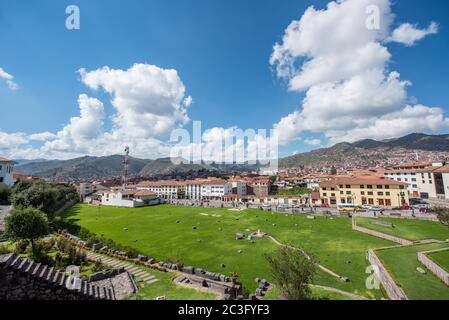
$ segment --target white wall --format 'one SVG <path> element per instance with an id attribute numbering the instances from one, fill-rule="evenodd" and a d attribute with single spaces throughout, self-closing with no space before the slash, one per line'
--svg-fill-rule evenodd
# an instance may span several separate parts
<path id="1" fill-rule="evenodd" d="M 13 173 L 14 165 L 11 163 L 0 162 L 1 169 L 0 170 L 0 177 L 3 178 L 1 183 L 11 186 L 14 184 Z"/>
<path id="2" fill-rule="evenodd" d="M 443 182 L 445 190 L 445 199 L 448 199 L 449 201 L 449 172 L 446 172 L 442 174 L 443 178 Z"/>

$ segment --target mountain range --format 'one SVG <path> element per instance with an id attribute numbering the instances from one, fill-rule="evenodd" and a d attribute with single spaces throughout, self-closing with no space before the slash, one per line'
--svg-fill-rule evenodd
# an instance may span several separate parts
<path id="1" fill-rule="evenodd" d="M 322 162 L 331 163 L 345 162 L 349 159 L 365 163 L 387 158 L 389 154 L 396 150 L 449 151 L 449 135 L 411 134 L 400 138 L 381 141 L 367 139 L 352 143 L 340 143 L 328 148 L 320 149 L 280 159 L 279 166 L 284 168 L 289 167 L 294 167 Z M 123 155 L 112 155 L 103 157 L 96 157 L 88 156 L 67 160 L 48 160 L 42 159 L 34 160 L 17 160 L 16 171 L 45 178 L 83 178 L 119 176 L 123 174 Z M 228 172 L 251 171 L 258 169 L 260 165 L 218 164 L 192 164 L 180 159 L 181 164 L 174 164 L 170 158 L 164 158 L 152 160 L 129 157 L 129 174 L 149 177 L 157 175 L 165 175 L 203 171 Z"/>
<path id="2" fill-rule="evenodd" d="M 352 161 L 369 165 L 378 160 L 386 159 L 396 152 L 403 151 L 407 151 L 411 152 L 418 150 L 433 152 L 440 151 L 445 152 L 449 152 L 449 134 L 445 135 L 430 135 L 414 133 L 400 138 L 378 141 L 370 139 L 361 140 L 354 143 L 347 143 L 345 142 L 337 144 L 329 148 L 320 149 L 309 152 L 298 154 L 284 158 L 279 160 L 279 166 L 284 168 L 302 166 L 314 163 L 320 163 L 325 162 L 329 164 L 346 162 L 350 159 Z"/>

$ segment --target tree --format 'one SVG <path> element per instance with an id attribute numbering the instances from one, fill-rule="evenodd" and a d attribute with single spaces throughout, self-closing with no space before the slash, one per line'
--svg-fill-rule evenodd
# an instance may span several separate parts
<path id="1" fill-rule="evenodd" d="M 10 194 L 11 193 L 10 189 L 7 185 L 0 183 L 0 205 L 5 204 L 9 204 L 9 200 Z"/>
<path id="2" fill-rule="evenodd" d="M 437 215 L 438 218 L 441 223 L 449 227 L 449 210 L 448 208 L 438 207 L 436 208 L 433 209 L 433 210 Z"/>
<path id="3" fill-rule="evenodd" d="M 67 185 L 59 184 L 46 183 L 42 181 L 18 181 L 11 190 L 11 201 L 14 206 L 30 207 L 39 208 L 48 215 L 49 219 L 53 219 L 55 211 L 62 207 L 65 203 L 71 200 L 77 199 L 77 194 L 75 188 Z"/>
<path id="4" fill-rule="evenodd" d="M 313 257 L 307 256 L 305 254 L 302 250 L 290 247 L 291 246 L 280 246 L 272 256 L 265 256 L 270 266 L 272 276 L 275 282 L 280 288 L 286 298 L 292 300 L 307 300 L 311 299 L 311 290 L 309 285 L 311 282 L 316 271 L 316 264 Z"/>
<path id="5" fill-rule="evenodd" d="M 24 240 L 28 240 L 31 244 L 33 257 L 37 255 L 36 248 L 36 240 L 45 236 L 49 233 L 49 225 L 47 217 L 43 212 L 38 209 L 30 207 L 26 208 L 22 207 L 18 207 L 13 209 L 5 219 L 5 236 L 13 241 Z"/>

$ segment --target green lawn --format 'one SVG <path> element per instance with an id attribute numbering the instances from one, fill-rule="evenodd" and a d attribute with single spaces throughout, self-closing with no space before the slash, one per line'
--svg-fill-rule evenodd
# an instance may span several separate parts
<path id="1" fill-rule="evenodd" d="M 428 257 L 444 269 L 449 272 L 449 250 L 447 251 L 443 251 L 429 254 Z"/>
<path id="2" fill-rule="evenodd" d="M 139 291 L 128 299 L 133 300 L 154 300 L 160 296 L 165 296 L 167 300 L 214 300 L 218 297 L 214 294 L 198 291 L 194 289 L 183 287 L 175 284 L 173 280 L 177 275 L 173 272 L 163 272 L 147 268 L 140 268 L 144 271 L 155 276 L 160 281 L 150 284 L 143 282 L 138 282 L 136 283 L 139 289 Z"/>
<path id="3" fill-rule="evenodd" d="M 425 251 L 437 249 L 449 246 L 449 244 L 431 244 L 412 246 L 382 250 L 378 250 L 377 254 L 395 280 L 403 289 L 409 298 L 415 300 L 449 300 L 449 287 L 437 278 L 418 261 L 417 257 L 417 253 L 421 251 Z M 422 269 L 426 270 L 426 274 L 422 274 L 417 271 L 417 267 L 421 267 Z"/>
<path id="4" fill-rule="evenodd" d="M 302 247 L 308 252 L 316 256 L 320 263 L 343 276 L 349 277 L 350 282 L 344 283 L 321 271 L 316 275 L 314 283 L 335 288 L 369 297 L 379 298 L 384 297 L 379 290 L 367 290 L 365 285 L 367 261 L 366 256 L 367 249 L 391 245 L 393 243 L 365 235 L 351 230 L 351 220 L 347 218 L 334 218 L 320 217 L 315 220 L 309 220 L 306 216 L 275 214 L 254 209 L 239 212 L 222 209 L 179 207 L 166 205 L 133 209 L 79 205 L 67 212 L 66 220 L 70 221 L 124 245 L 128 245 L 158 260 L 178 259 L 185 264 L 228 275 L 232 272 L 236 271 L 248 292 L 252 292 L 256 289 L 255 277 L 270 279 L 269 269 L 264 256 L 274 251 L 277 246 L 268 238 L 256 239 L 255 243 L 245 240 L 235 240 L 235 233 L 250 233 L 245 230 L 255 231 L 259 229 L 270 234 L 280 241 Z M 226 267 L 221 267 L 222 262 Z"/>
<path id="5" fill-rule="evenodd" d="M 449 239 L 449 228 L 438 222 L 400 219 L 390 218 L 367 218 L 357 217 L 357 226 L 363 227 L 388 234 L 412 241 L 417 240 L 433 239 L 438 240 L 445 240 Z M 373 221 L 380 221 L 394 224 L 394 228 L 372 224 Z"/>

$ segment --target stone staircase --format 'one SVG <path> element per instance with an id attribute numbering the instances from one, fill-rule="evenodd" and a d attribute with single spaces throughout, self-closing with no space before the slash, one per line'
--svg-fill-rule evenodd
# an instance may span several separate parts
<path id="1" fill-rule="evenodd" d="M 48 290 L 53 290 L 56 292 L 64 292 L 70 295 L 74 295 L 82 299 L 101 300 L 115 300 L 115 296 L 111 288 L 93 285 L 84 280 L 74 289 L 68 289 L 66 286 L 67 279 L 69 278 L 66 274 L 46 265 L 29 260 L 21 258 L 11 253 L 12 254 L 0 255 L 0 269 L 16 273 L 26 277 L 28 283 L 34 282 L 39 284 L 39 286 L 43 284 L 48 285 Z"/>
<path id="2" fill-rule="evenodd" d="M 104 265 L 114 268 L 123 268 L 127 271 L 131 273 L 134 277 L 143 282 L 150 285 L 158 281 L 159 281 L 156 277 L 143 270 L 143 268 L 139 267 L 134 264 L 117 259 L 104 255 L 96 253 L 91 252 L 87 252 L 87 258 L 92 261 L 96 261 L 100 260 Z"/>

